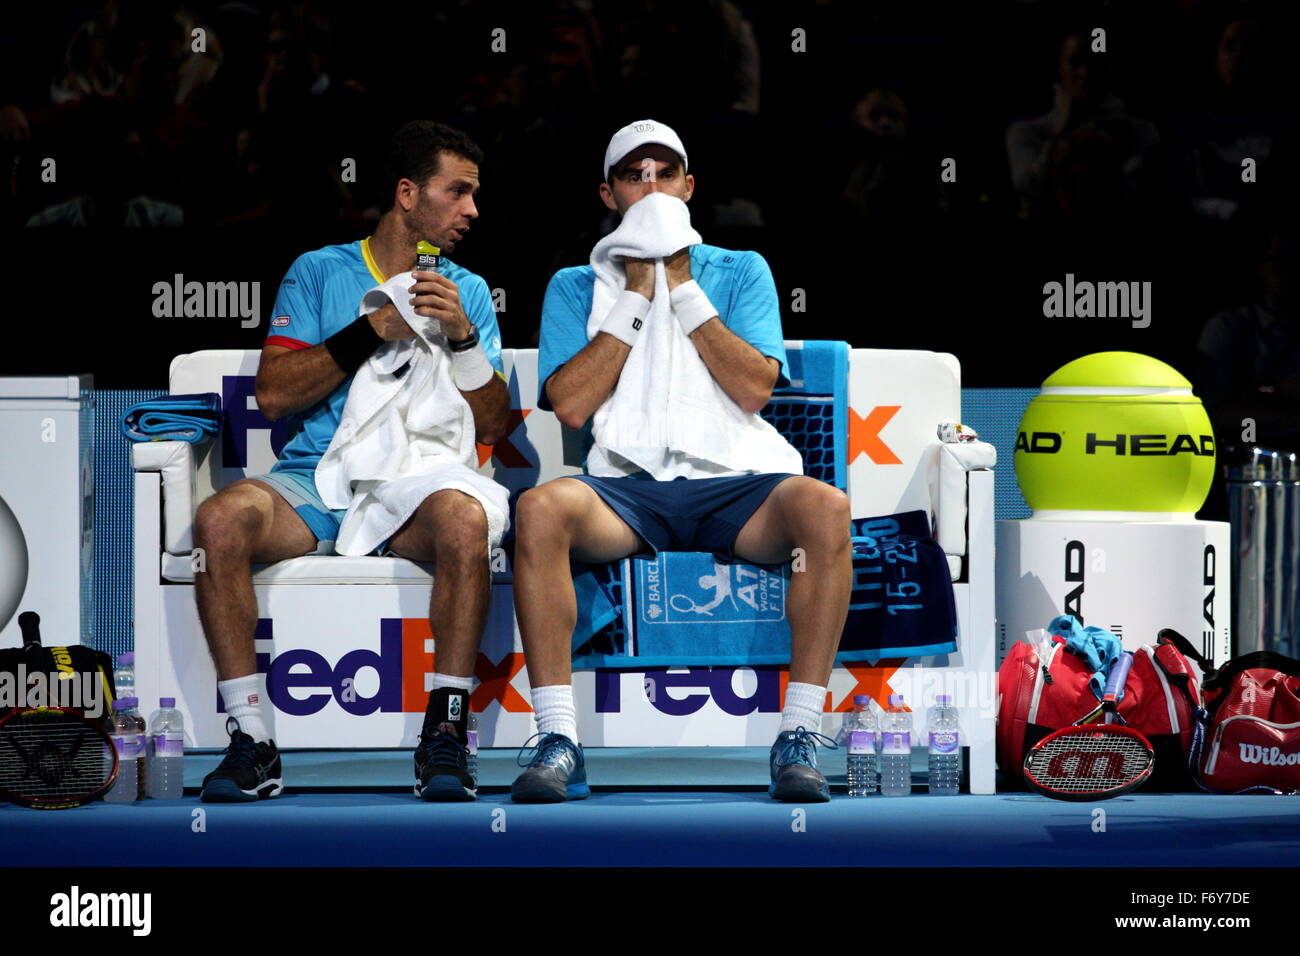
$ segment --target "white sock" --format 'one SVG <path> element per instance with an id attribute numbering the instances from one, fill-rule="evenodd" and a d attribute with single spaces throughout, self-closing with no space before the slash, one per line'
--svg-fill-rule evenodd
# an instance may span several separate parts
<path id="1" fill-rule="evenodd" d="M 473 689 L 474 677 L 462 677 L 438 673 L 432 674 L 430 692 L 446 687 L 456 688 L 468 692 Z"/>
<path id="2" fill-rule="evenodd" d="M 780 732 L 794 731 L 801 727 L 811 732 L 820 732 L 823 709 L 825 703 L 826 687 L 804 683 L 792 682 L 787 686 L 780 728 Z"/>
<path id="3" fill-rule="evenodd" d="M 240 730 L 252 737 L 255 742 L 268 742 L 271 738 L 268 728 L 269 720 L 268 702 L 264 687 L 262 675 L 255 673 L 242 677 L 218 682 L 218 689 L 225 703 L 228 715 L 234 717 L 239 722 Z"/>
<path id="4" fill-rule="evenodd" d="M 572 685 L 553 685 L 531 688 L 531 696 L 539 732 L 561 734 L 578 743 L 576 715 Z"/>

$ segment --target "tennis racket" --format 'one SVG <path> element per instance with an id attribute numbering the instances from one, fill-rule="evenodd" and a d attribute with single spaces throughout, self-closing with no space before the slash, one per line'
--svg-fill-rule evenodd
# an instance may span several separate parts
<path id="1" fill-rule="evenodd" d="M 84 717 L 80 711 L 66 708 L 14 708 L 0 719 L 0 797 L 21 806 L 42 809 L 64 809 L 79 806 L 100 796 L 111 786 L 118 772 L 119 758 L 111 738 L 99 724 Z"/>
<path id="2" fill-rule="evenodd" d="M 1150 778 L 1154 765 L 1154 753 L 1149 741 L 1141 733 L 1114 723 L 1121 720 L 1116 708 L 1133 662 L 1132 653 L 1124 652 L 1112 667 L 1099 706 L 1071 726 L 1053 732 L 1031 748 L 1024 761 L 1024 779 L 1032 789 L 1047 796 L 1067 800 L 1096 800 L 1112 798 L 1134 790 Z M 1099 716 L 1105 723 L 1095 723 Z"/>
<path id="3" fill-rule="evenodd" d="M 1122 696 L 1133 661 L 1133 653 L 1125 651 L 1121 653 L 1109 672 L 1102 697 L 1095 709 L 1075 722 L 1075 726 L 1096 723 L 1100 721 L 1107 723 L 1127 723 L 1118 713 L 1118 698 Z"/>
<path id="4" fill-rule="evenodd" d="M 1031 788 L 1046 796 L 1067 800 L 1101 800 L 1128 793 L 1148 780 L 1154 767 L 1154 753 L 1145 736 L 1129 728 L 1111 724 L 1095 724 L 1084 726 L 1071 726 L 1054 732 L 1032 747 L 1024 761 L 1024 779 Z"/>

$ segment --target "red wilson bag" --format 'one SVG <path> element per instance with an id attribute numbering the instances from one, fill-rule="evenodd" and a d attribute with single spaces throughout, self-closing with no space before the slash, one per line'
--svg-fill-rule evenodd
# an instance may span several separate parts
<path id="1" fill-rule="evenodd" d="M 1074 723 L 1095 709 L 1099 701 L 1089 685 L 1091 671 L 1084 660 L 1068 650 L 1062 638 L 1054 636 L 1047 679 L 1035 649 L 1025 641 L 1012 646 L 999 671 L 999 709 L 996 739 L 999 766 L 1003 769 L 1003 786 L 1015 789 L 1023 787 L 1022 768 L 1027 751 L 1051 732 Z M 1195 730 L 1194 712 L 1200 707 L 1200 691 L 1195 673 L 1184 656 L 1170 641 L 1138 648 L 1118 712 L 1128 725 L 1148 738 L 1156 754 L 1154 774 L 1141 790 L 1183 790 L 1192 789 L 1186 761 Z"/>
<path id="2" fill-rule="evenodd" d="M 1189 765 L 1202 789 L 1223 793 L 1300 793 L 1300 662 L 1273 652 L 1264 651 L 1241 655 L 1215 671 L 1212 662 L 1199 660 L 1207 676 L 1203 685 L 1205 704 L 1197 713 L 1197 730 L 1189 756 Z M 1166 628 L 1160 638 L 1178 646 L 1196 660 L 1200 656 L 1182 636 Z"/>

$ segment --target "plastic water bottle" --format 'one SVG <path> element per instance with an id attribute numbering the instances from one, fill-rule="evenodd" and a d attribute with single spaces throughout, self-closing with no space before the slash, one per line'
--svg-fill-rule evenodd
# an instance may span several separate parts
<path id="1" fill-rule="evenodd" d="M 121 700 L 128 705 L 125 712 L 128 716 L 135 734 L 136 771 L 137 775 L 137 799 L 144 799 L 147 795 L 147 766 L 148 744 L 147 730 L 144 718 L 140 714 L 138 710 L 138 699 L 134 697 L 125 697 Z"/>
<path id="2" fill-rule="evenodd" d="M 889 705 L 881 721 L 882 733 L 882 743 L 880 755 L 880 793 L 885 796 L 902 796 L 911 794 L 911 741 L 912 721 L 910 712 L 905 710 L 903 694 L 892 694 L 889 698 Z"/>
<path id="3" fill-rule="evenodd" d="M 929 742 L 929 793 L 933 795 L 955 795 L 960 792 L 961 778 L 961 756 L 957 709 L 952 706 L 952 698 L 948 695 L 939 695 L 935 706 L 929 709 L 927 719 Z"/>
<path id="4" fill-rule="evenodd" d="M 180 798 L 183 794 L 184 731 L 182 714 L 175 707 L 175 698 L 160 698 L 160 708 L 150 717 L 149 728 L 148 769 L 146 775 L 149 797 L 163 799 Z"/>
<path id="5" fill-rule="evenodd" d="M 134 720 L 130 714 L 131 698 L 117 699 L 113 705 L 113 727 L 111 736 L 119 759 L 118 775 L 104 797 L 105 802 L 114 803 L 135 802 L 138 798 L 139 777 L 138 770 L 139 760 L 138 739 Z"/>
<path id="6" fill-rule="evenodd" d="M 478 777 L 478 742 L 477 719 L 476 714 L 470 709 L 467 714 L 466 735 L 466 740 L 468 752 L 467 759 L 467 770 L 477 787 Z"/>
<path id="7" fill-rule="evenodd" d="M 854 710 L 845 714 L 843 730 L 844 740 L 848 748 L 847 765 L 847 792 L 849 796 L 864 796 L 877 793 L 878 787 L 878 772 L 876 746 L 877 723 L 867 695 L 854 695 Z"/>
<path id="8" fill-rule="evenodd" d="M 113 675 L 116 698 L 136 698 L 134 660 L 134 652 L 124 652 L 117 657 Z"/>

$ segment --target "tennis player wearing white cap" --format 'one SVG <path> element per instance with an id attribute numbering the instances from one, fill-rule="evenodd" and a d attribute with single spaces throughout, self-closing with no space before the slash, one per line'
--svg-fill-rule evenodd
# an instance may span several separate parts
<path id="1" fill-rule="evenodd" d="M 803 475 L 738 473 L 660 482 L 642 473 L 625 477 L 574 476 L 552 480 L 524 493 L 518 503 L 514 595 L 540 737 L 528 766 L 512 786 L 512 798 L 521 802 L 557 802 L 589 795 L 571 684 L 571 638 L 576 620 L 576 602 L 569 559 L 596 564 L 663 550 L 710 551 L 720 560 L 774 564 L 789 561 L 795 548 L 804 549 L 806 568 L 792 575 L 786 607 L 792 634 L 790 678 L 779 733 L 770 753 L 771 795 L 789 801 L 828 801 L 829 789 L 815 762 L 818 735 L 830 672 L 847 613 L 852 575 L 848 498 L 835 487 Z M 702 244 L 681 249 L 663 261 L 674 314 L 719 387 L 747 413 L 757 413 L 768 401 L 773 388 L 789 383 L 776 289 L 768 265 L 757 252 L 736 252 Z M 612 394 L 655 295 L 655 262 L 625 259 L 625 288 L 598 333 L 587 338 L 595 277 L 591 266 L 562 269 L 551 280 L 544 300 L 539 357 L 539 407 L 553 410 L 565 425 L 580 429 Z M 599 194 L 606 207 L 621 214 L 652 191 L 689 201 L 694 189 L 685 147 L 674 130 L 652 119 L 622 127 L 611 139 L 604 158 Z"/>

